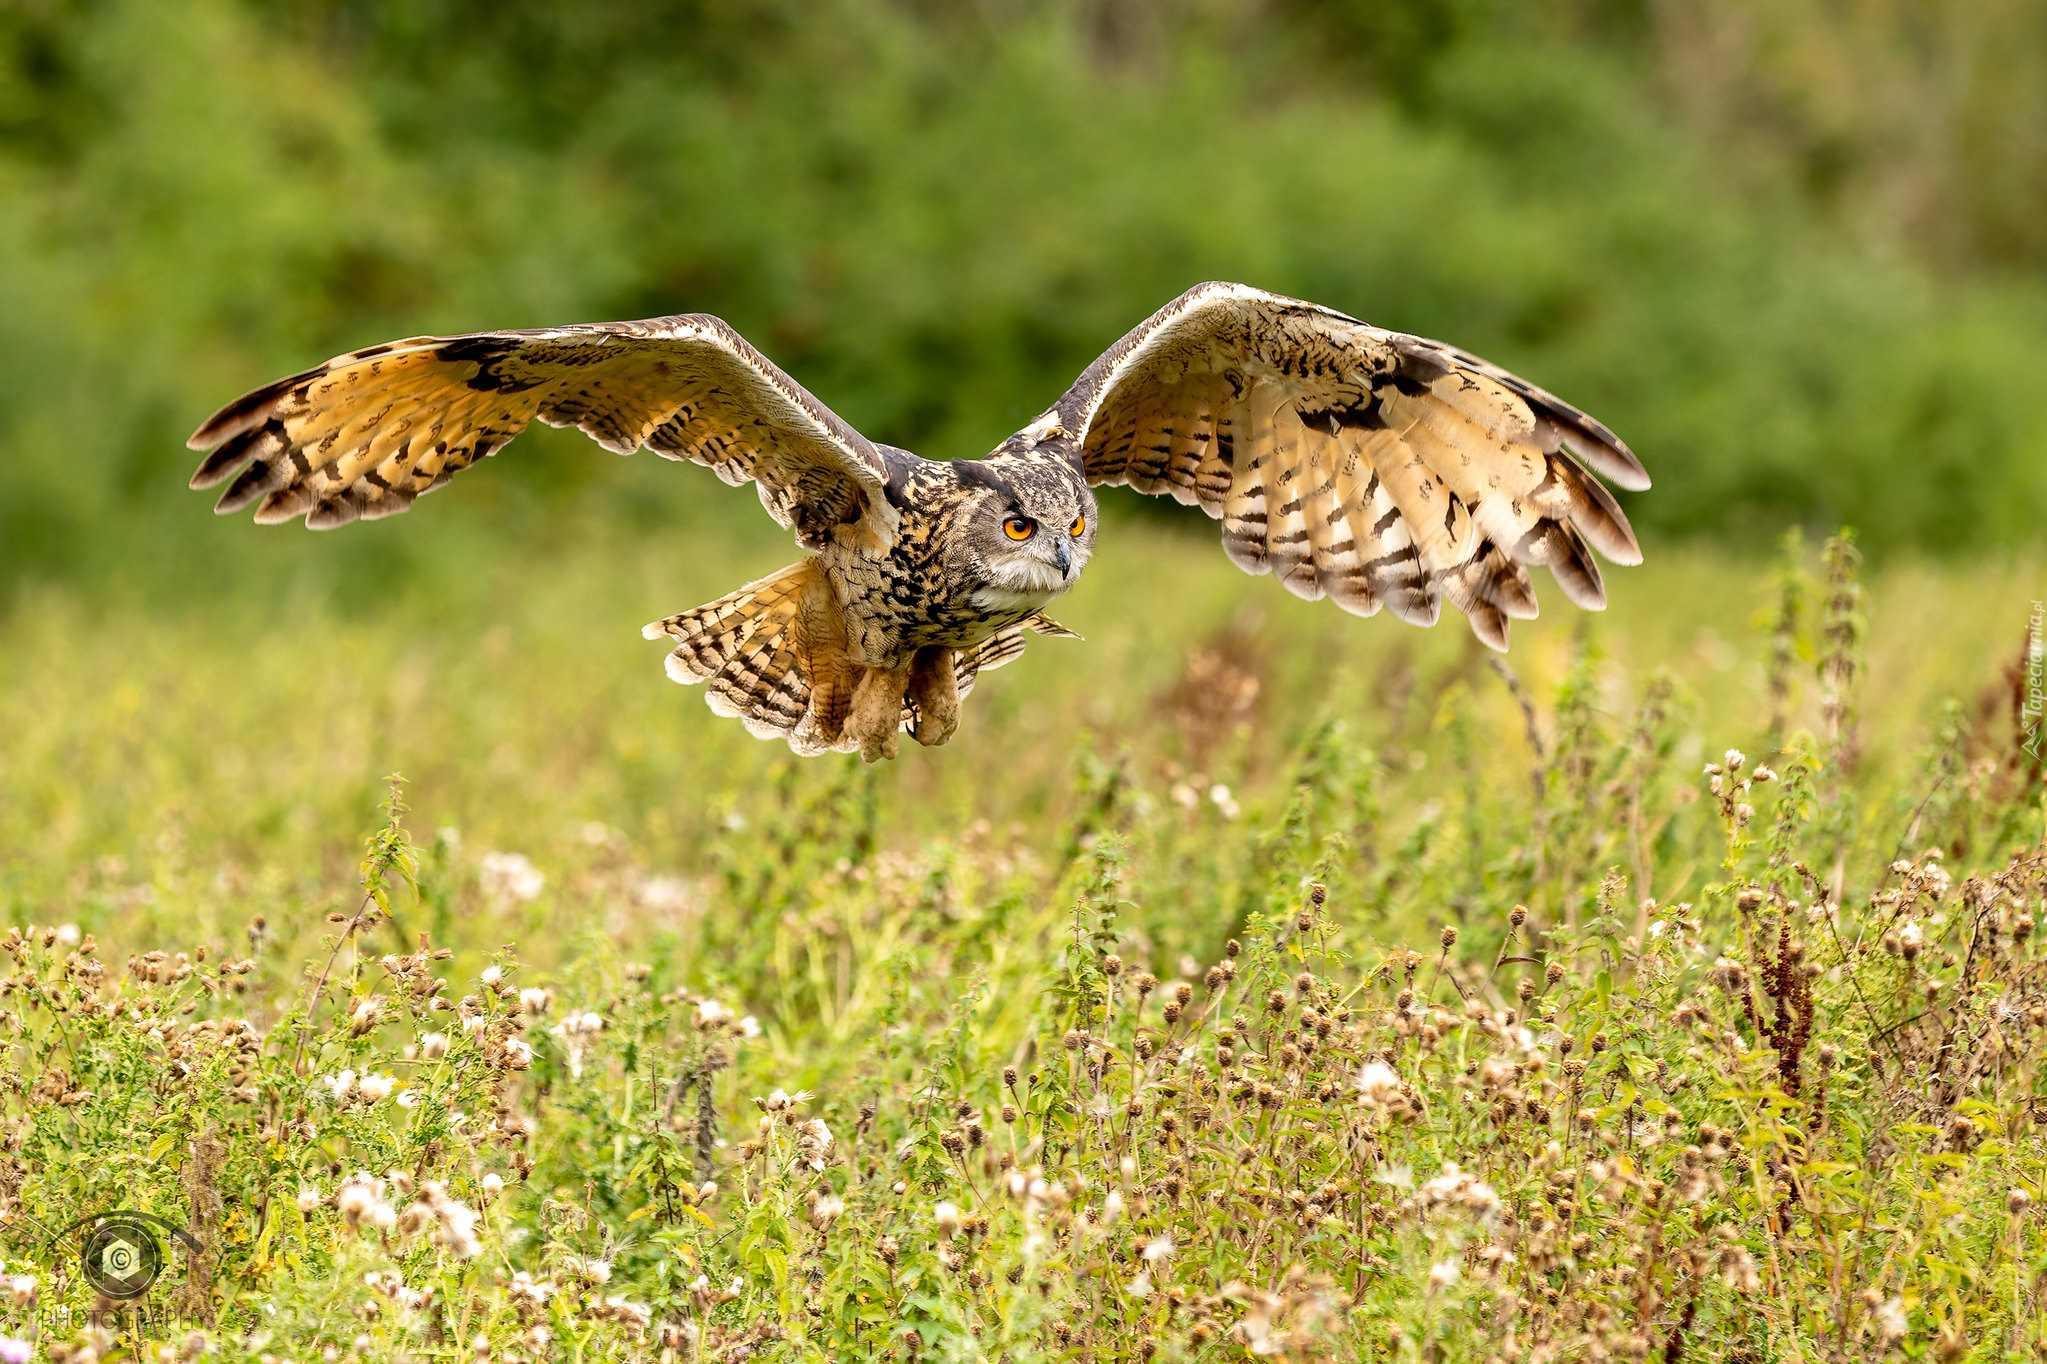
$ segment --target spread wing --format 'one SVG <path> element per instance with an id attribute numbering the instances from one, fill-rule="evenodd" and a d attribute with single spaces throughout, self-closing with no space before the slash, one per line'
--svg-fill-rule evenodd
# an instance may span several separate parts
<path id="1" fill-rule="evenodd" d="M 842 526 L 876 547 L 893 543 L 898 515 L 885 496 L 886 461 L 874 446 L 717 318 L 691 314 L 639 321 L 408 339 L 353 352 L 248 394 L 208 419 L 188 444 L 209 453 L 190 481 L 195 489 L 233 479 L 215 507 L 226 514 L 254 505 L 259 523 L 304 518 L 316 530 L 405 511 L 417 495 L 440 487 L 460 470 L 500 449 L 536 418 L 553 426 L 577 426 L 607 449 L 624 455 L 644 446 L 665 457 L 704 464 L 731 485 L 753 480 L 766 510 L 813 549 Z"/>
<path id="2" fill-rule="evenodd" d="M 1172 496 L 1221 520 L 1224 550 L 1246 572 L 1278 574 L 1286 587 L 1308 600 L 1328 596 L 1355 614 L 1372 615 L 1383 605 L 1405 621 L 1433 625 L 1445 598 L 1466 613 L 1481 641 L 1504 650 L 1509 620 L 1538 614 L 1527 565 L 1546 566 L 1574 604 L 1603 608 L 1604 590 L 1590 547 L 1620 565 L 1640 562 L 1640 549 L 1619 505 L 1587 467 L 1627 490 L 1650 486 L 1641 464 L 1609 429 L 1575 408 L 1476 357 L 1437 342 L 1376 328 L 1325 308 L 1232 283 L 1201 284 L 1158 312 L 1092 364 L 1054 409 L 1019 435 L 1028 442 L 1063 434 L 1079 443 L 1087 480 Z"/>

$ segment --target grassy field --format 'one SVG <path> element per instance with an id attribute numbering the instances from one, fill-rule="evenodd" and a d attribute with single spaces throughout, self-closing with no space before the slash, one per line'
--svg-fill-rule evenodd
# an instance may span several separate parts
<path id="1" fill-rule="evenodd" d="M 667 681 L 636 627 L 793 557 L 751 528 L 686 544 L 607 543 L 596 519 L 480 574 L 378 554 L 416 524 L 369 527 L 344 551 L 272 534 L 274 575 L 187 609 L 26 588 L 0 623 L 0 940 L 0 1251 L 13 1278 L 0 1333 L 75 1362 L 137 1351 L 231 1359 L 1696 1359 L 2034 1358 L 2041 1351 L 2040 1064 L 2047 1012 L 2033 918 L 2046 887 L 2039 764 L 2021 750 L 2013 711 L 2038 563 L 1888 564 L 1862 581 L 1815 546 L 1776 563 L 1670 549 L 1610 578 L 1611 611 L 1520 625 L 1503 673 L 1463 629 L 1355 620 L 1234 574 L 1207 534 L 1125 517 L 1060 617 L 1087 641 L 1043 640 L 976 690 L 956 742 L 877 769 L 760 744 Z M 82 1327 L 96 1295 L 56 1230 L 110 1207 L 152 1213 L 189 1230 L 138 1334 Z M 318 553 L 346 569 L 291 579 L 293 557 Z"/>

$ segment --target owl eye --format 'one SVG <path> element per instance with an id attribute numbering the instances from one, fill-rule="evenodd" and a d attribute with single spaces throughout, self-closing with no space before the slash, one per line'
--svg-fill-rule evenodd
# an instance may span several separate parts
<path id="1" fill-rule="evenodd" d="M 1013 516 L 1004 521 L 1003 528 L 1007 536 L 1014 541 L 1025 541 L 1033 536 L 1038 528 L 1035 522 L 1025 517 Z"/>
<path id="2" fill-rule="evenodd" d="M 1069 529 L 1069 534 L 1074 537 L 1079 537 L 1084 533 L 1086 525 L 1085 513 L 1076 516 L 1076 517 Z"/>

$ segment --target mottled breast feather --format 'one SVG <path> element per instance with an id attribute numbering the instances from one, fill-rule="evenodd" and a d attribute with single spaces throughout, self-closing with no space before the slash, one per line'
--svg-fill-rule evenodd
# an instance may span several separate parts
<path id="1" fill-rule="evenodd" d="M 1650 480 L 1635 456 L 1610 430 L 1574 407 L 1479 358 L 1437 342 L 1377 328 L 1323 307 L 1235 284 L 1211 283 L 1188 291 L 1131 332 L 1089 367 L 1058 404 L 1011 441 L 1073 443 L 1090 484 L 1120 484 L 1199 506 L 1221 522 L 1226 553 L 1252 573 L 1275 572 L 1294 593 L 1368 615 L 1385 606 L 1407 621 L 1434 623 L 1444 598 L 1467 614 L 1479 639 L 1504 650 L 1509 620 L 1537 614 L 1527 565 L 1547 566 L 1573 603 L 1597 610 L 1605 601 L 1592 547 L 1617 564 L 1638 564 L 1641 552 L 1621 508 L 1586 466 L 1625 489 L 1645 489 Z"/>
<path id="2" fill-rule="evenodd" d="M 255 504 L 257 521 L 278 522 L 302 516 L 313 529 L 398 513 L 472 463 L 499 450 L 533 420 L 580 428 L 607 449 L 625 455 L 639 448 L 708 466 L 728 483 L 755 482 L 765 509 L 810 549 L 841 538 L 881 550 L 894 541 L 900 513 L 887 496 L 888 462 L 879 450 L 721 321 L 702 314 L 635 321 L 408 339 L 357 351 L 254 391 L 217 412 L 190 439 L 192 448 L 209 452 L 190 482 L 197 489 L 233 479 L 215 509 L 226 514 Z"/>

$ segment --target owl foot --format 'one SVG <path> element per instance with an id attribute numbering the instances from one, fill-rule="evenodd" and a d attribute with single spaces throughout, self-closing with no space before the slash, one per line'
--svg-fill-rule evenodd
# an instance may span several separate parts
<path id="1" fill-rule="evenodd" d="M 870 763 L 885 759 L 894 759 L 898 753 L 902 707 L 911 669 L 906 667 L 898 669 L 868 668 L 862 672 L 855 686 L 845 728 L 846 736 L 858 740 L 863 760 Z"/>
<path id="2" fill-rule="evenodd" d="M 931 646 L 918 651 L 911 664 L 905 698 L 914 709 L 917 717 L 911 733 L 925 747 L 945 744 L 957 731 L 961 713 L 961 703 L 954 666 L 954 652 L 949 646 Z"/>

